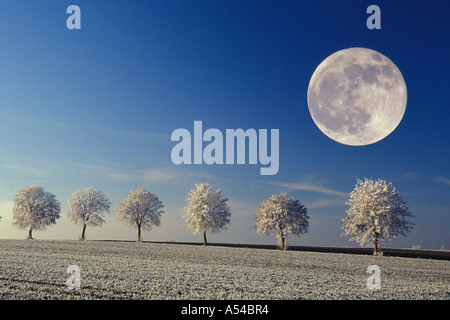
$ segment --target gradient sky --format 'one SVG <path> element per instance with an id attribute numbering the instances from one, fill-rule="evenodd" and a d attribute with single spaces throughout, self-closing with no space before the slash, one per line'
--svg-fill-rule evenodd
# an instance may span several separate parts
<path id="1" fill-rule="evenodd" d="M 450 3 L 446 1 L 250 1 L 246 0 L 208 1 L 204 0 L 174 1 L 10 1 L 0 2 L 0 217 L 0 238 L 26 238 L 28 232 L 12 227 L 12 200 L 19 190 L 30 184 L 40 185 L 57 196 L 62 205 L 62 217 L 45 231 L 34 231 L 36 239 L 78 239 L 81 229 L 66 219 L 67 199 L 73 191 L 90 186 L 103 190 L 114 206 L 132 190 L 143 187 L 159 195 L 165 206 L 161 226 L 143 234 L 144 240 L 202 241 L 201 235 L 193 235 L 184 226 L 182 211 L 188 191 L 198 182 L 209 182 L 213 187 L 222 189 L 232 209 L 231 225 L 222 233 L 208 236 L 211 242 L 276 243 L 275 236 L 255 235 L 254 219 L 259 203 L 275 193 L 286 192 L 309 208 L 310 232 L 299 238 L 287 237 L 290 245 L 357 246 L 342 235 L 341 219 L 345 217 L 346 201 L 358 178 L 381 178 L 392 182 L 409 206 L 415 225 L 410 234 L 381 245 L 395 247 L 450 248 L 450 128 L 449 57 Z M 409 93 L 404 119 L 390 136 L 372 145 L 360 147 L 345 146 L 328 138 L 317 128 L 309 114 L 306 95 L 310 78 L 319 63 L 336 51 L 352 47 L 365 47 L 378 51 L 391 59 L 402 72 Z M 169 155 L 175 143 L 170 141 L 171 132 L 179 127 L 193 131 L 193 120 L 202 120 L 204 129 L 280 129 L 280 170 L 275 176 L 259 176 L 260 165 L 173 165 Z M 87 228 L 87 239 L 136 239 L 136 231 L 116 222 L 113 210 L 102 228 Z M 366 8 L 373 3 L 381 7 L 381 30 L 368 30 Z M 81 30 L 68 30 L 66 9 L 71 3 L 81 7 Z"/>

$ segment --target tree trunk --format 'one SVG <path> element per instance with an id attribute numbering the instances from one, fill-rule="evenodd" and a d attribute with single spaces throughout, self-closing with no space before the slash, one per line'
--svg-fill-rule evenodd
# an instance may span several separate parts
<path id="1" fill-rule="evenodd" d="M 207 242 L 206 231 L 204 231 L 203 234 L 204 242 L 204 246 L 207 246 Z"/>
<path id="2" fill-rule="evenodd" d="M 286 237 L 282 231 L 280 231 L 279 236 L 279 242 L 280 240 L 279 245 L 281 250 L 286 250 Z"/>
<path id="3" fill-rule="evenodd" d="M 286 249 L 286 238 L 283 233 L 281 236 L 281 249 L 285 251 Z"/>
<path id="4" fill-rule="evenodd" d="M 378 255 L 378 237 L 375 237 L 373 246 L 374 250 L 373 255 Z"/>
<path id="5" fill-rule="evenodd" d="M 26 239 L 33 239 L 32 236 L 32 227 L 30 227 L 28 235 L 28 238 Z"/>
<path id="6" fill-rule="evenodd" d="M 138 225 L 138 238 L 137 242 L 141 242 L 141 226 Z"/>
<path id="7" fill-rule="evenodd" d="M 84 223 L 83 226 L 82 232 L 80 240 L 83 241 L 85 240 L 85 233 L 86 227 L 86 223 Z"/>

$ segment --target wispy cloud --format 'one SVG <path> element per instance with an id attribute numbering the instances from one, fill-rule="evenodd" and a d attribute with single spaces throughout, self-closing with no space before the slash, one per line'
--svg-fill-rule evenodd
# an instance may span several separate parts
<path id="1" fill-rule="evenodd" d="M 119 182 L 136 182 L 170 184 L 183 184 L 189 181 L 198 182 L 205 182 L 217 179 L 212 175 L 199 171 L 182 169 L 177 167 L 163 167 L 147 169 L 127 169 L 119 168 L 111 164 L 107 164 L 101 162 L 92 164 L 76 163 L 72 163 L 73 166 L 83 170 L 88 174 L 93 174 Z"/>
<path id="2" fill-rule="evenodd" d="M 87 174 L 95 176 L 99 176 L 105 178 L 109 178 L 116 181 L 123 182 L 128 182 L 135 181 L 139 175 L 135 172 L 131 171 L 125 171 L 112 166 L 113 165 L 103 163 L 99 161 L 96 163 L 78 163 L 74 162 L 70 163 L 73 167 L 78 169 Z"/>
<path id="3" fill-rule="evenodd" d="M 450 185 L 450 179 L 440 176 L 436 176 L 438 177 L 435 177 L 435 180 L 446 185 Z"/>
<path id="4" fill-rule="evenodd" d="M 217 179 L 212 175 L 204 172 L 193 170 L 189 170 L 185 168 L 181 171 L 179 167 L 162 167 L 158 168 L 154 168 L 146 170 L 143 175 L 143 179 L 147 182 L 166 183 L 175 183 L 180 182 L 184 183 L 188 180 L 194 180 L 197 182 L 204 182 Z"/>
<path id="5" fill-rule="evenodd" d="M 307 208 L 310 209 L 314 209 L 328 207 L 332 207 L 341 206 L 345 205 L 345 200 L 341 198 L 332 198 L 330 199 L 323 199 L 307 203 L 306 204 Z"/>
<path id="6" fill-rule="evenodd" d="M 19 173 L 26 174 L 27 174 L 42 176 L 50 174 L 48 172 L 41 169 L 38 169 L 28 166 L 16 164 L 0 164 L 1 167 L 13 170 Z"/>
<path id="7" fill-rule="evenodd" d="M 421 177 L 418 173 L 414 172 L 408 172 L 403 174 L 398 178 L 398 179 L 406 181 L 410 181 L 420 179 Z"/>
<path id="8" fill-rule="evenodd" d="M 156 133 L 140 131 L 127 130 L 111 128 L 104 127 L 98 126 L 90 126 L 90 128 L 102 134 L 118 137 L 123 137 L 141 141 L 143 142 L 156 143 L 169 143 L 171 142 L 170 138 L 170 134 L 166 133 Z"/>
<path id="9" fill-rule="evenodd" d="M 249 216 L 253 217 L 256 213 L 258 209 L 259 205 L 258 203 L 247 202 L 245 201 L 240 201 L 233 199 L 229 199 L 228 204 L 230 208 L 233 215 L 234 216 L 245 217 L 249 217 Z"/>
<path id="10" fill-rule="evenodd" d="M 325 194 L 329 195 L 333 195 L 343 197 L 348 197 L 349 195 L 348 193 L 337 190 L 335 190 L 318 185 L 309 183 L 298 183 L 278 182 L 266 182 L 273 185 L 292 189 L 297 190 L 316 192 Z"/>
<path id="11" fill-rule="evenodd" d="M 56 120 L 52 118 L 27 114 L 8 114 L 7 116 L 11 121 L 24 124 L 23 125 L 39 128 L 44 128 L 48 131 L 56 134 L 68 134 L 66 133 L 78 134 L 82 132 L 87 132 L 92 135 L 103 137 L 107 136 L 115 138 L 124 138 L 147 143 L 171 143 L 170 137 L 170 133 L 151 132 L 122 129 L 118 129 L 113 127 L 106 127 L 95 125 L 87 125 L 83 123 L 78 123 L 67 121 Z"/>
<path id="12" fill-rule="evenodd" d="M 178 174 L 173 170 L 171 170 L 167 168 L 160 168 L 158 169 L 149 169 L 143 172 L 143 178 L 145 181 L 154 182 L 160 182 L 165 183 L 171 181 L 172 181 L 178 177 Z"/>

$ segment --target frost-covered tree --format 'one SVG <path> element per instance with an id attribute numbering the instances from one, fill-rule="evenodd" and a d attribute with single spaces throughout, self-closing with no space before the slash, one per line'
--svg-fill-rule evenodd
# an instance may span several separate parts
<path id="1" fill-rule="evenodd" d="M 201 184 L 196 184 L 194 189 L 189 192 L 184 209 L 185 226 L 195 234 L 200 232 L 203 233 L 204 243 L 205 247 L 207 244 L 207 233 L 217 233 L 227 228 L 226 225 L 230 223 L 231 212 L 227 202 L 229 199 L 222 197 L 222 190 L 215 190 L 206 183 Z"/>
<path id="2" fill-rule="evenodd" d="M 70 221 L 76 224 L 82 224 L 82 231 L 80 240 L 85 240 L 85 232 L 87 226 L 100 226 L 105 222 L 104 217 L 104 213 L 109 213 L 109 211 L 111 204 L 109 200 L 101 191 L 91 187 L 89 187 L 83 190 L 79 190 L 72 193 L 68 200 L 68 210 L 67 215 Z"/>
<path id="3" fill-rule="evenodd" d="M 56 220 L 60 218 L 60 204 L 54 195 L 46 191 L 40 186 L 31 185 L 24 188 L 18 192 L 14 199 L 13 210 L 13 226 L 24 230 L 28 229 L 28 239 L 32 239 L 32 230 L 45 230 L 47 226 L 57 223 Z"/>
<path id="4" fill-rule="evenodd" d="M 160 217 L 163 212 L 163 205 L 156 194 L 150 192 L 143 188 L 141 188 L 135 191 L 131 191 L 125 199 L 117 205 L 115 210 L 117 215 L 117 221 L 123 221 L 127 226 L 138 229 L 138 242 L 141 242 L 141 229 L 147 231 L 151 230 L 153 226 L 160 226 Z"/>
<path id="5" fill-rule="evenodd" d="M 358 179 L 355 187 L 346 203 L 350 208 L 346 211 L 347 217 L 342 220 L 344 232 L 343 236 L 351 235 L 351 240 L 355 240 L 362 246 L 366 244 L 373 243 L 374 255 L 378 254 L 378 244 L 387 239 L 395 238 L 399 235 L 405 236 L 412 228 L 413 224 L 406 220 L 412 216 L 407 207 L 406 202 L 402 200 L 394 186 L 382 179 L 374 180 L 365 178 L 364 181 Z"/>
<path id="6" fill-rule="evenodd" d="M 288 197 L 286 193 L 283 193 L 278 195 L 274 195 L 260 204 L 256 217 L 256 233 L 268 235 L 278 232 L 277 236 L 280 244 L 281 249 L 286 250 L 286 238 L 289 232 L 298 236 L 308 232 L 309 224 L 309 217 L 307 213 L 307 208 L 302 205 L 299 201 Z"/>

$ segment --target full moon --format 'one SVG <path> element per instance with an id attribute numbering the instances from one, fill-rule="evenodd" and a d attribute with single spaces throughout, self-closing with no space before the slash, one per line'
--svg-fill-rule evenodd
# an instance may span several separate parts
<path id="1" fill-rule="evenodd" d="M 360 146 L 372 144 L 383 139 L 393 132 L 400 122 L 406 109 L 407 93 L 406 85 L 402 75 L 397 67 L 390 59 L 376 51 L 364 48 L 350 48 L 336 52 L 325 59 L 315 70 L 310 80 L 307 96 L 309 111 L 317 127 L 328 137 L 342 144 L 353 146 Z"/>

